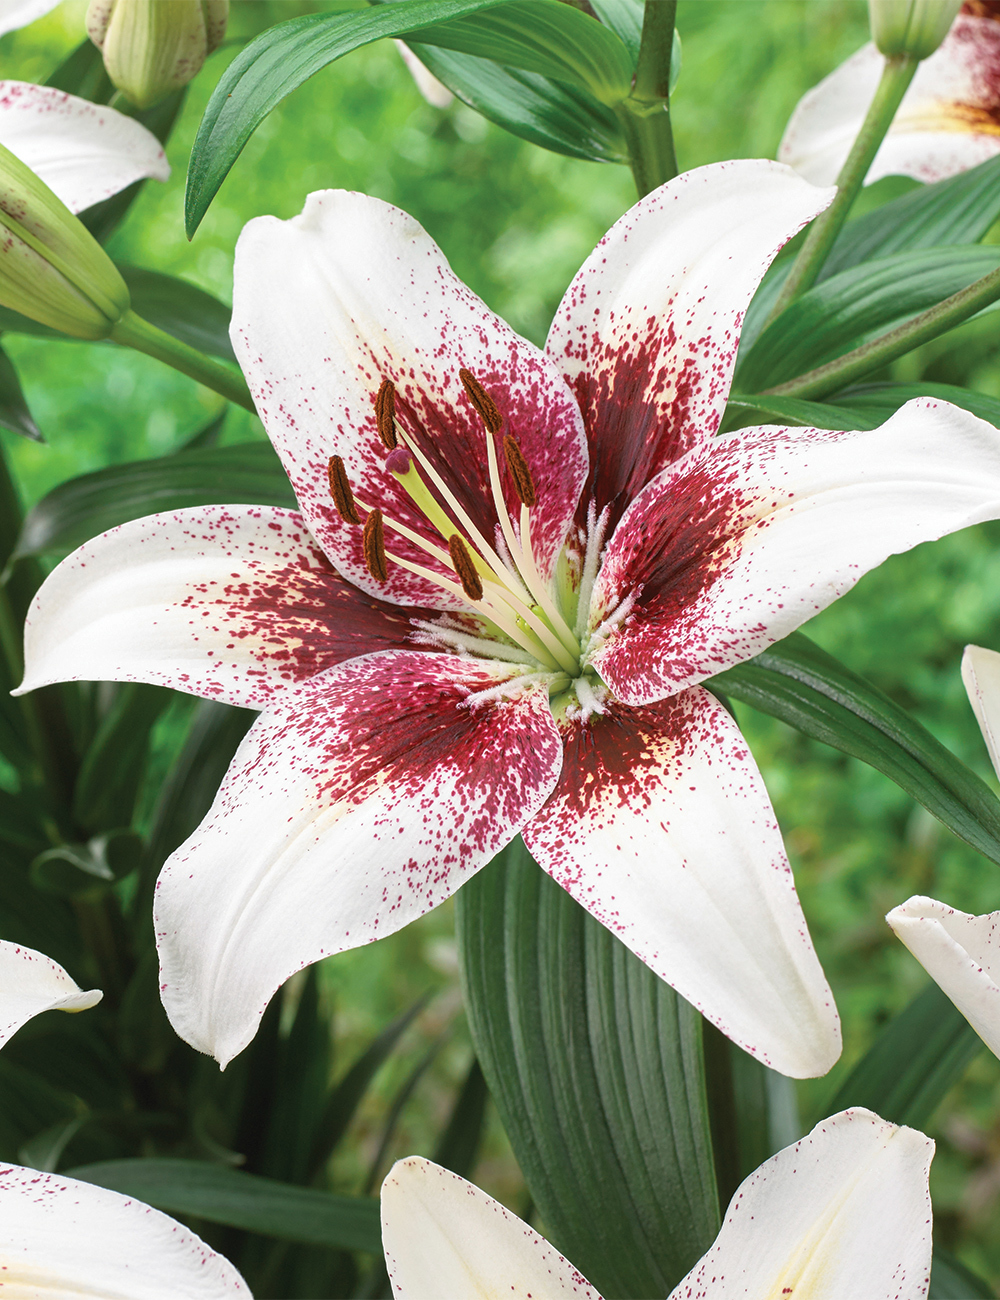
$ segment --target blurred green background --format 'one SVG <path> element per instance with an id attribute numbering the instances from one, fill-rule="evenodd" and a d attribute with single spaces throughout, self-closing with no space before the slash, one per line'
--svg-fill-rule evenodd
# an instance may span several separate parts
<path id="1" fill-rule="evenodd" d="M 149 184 L 110 246 L 115 257 L 180 275 L 228 299 L 234 243 L 245 221 L 259 214 L 295 215 L 309 190 L 332 186 L 358 189 L 401 205 L 425 224 L 465 281 L 518 330 L 540 343 L 561 293 L 596 240 L 636 197 L 627 170 L 565 159 L 516 140 L 457 103 L 443 112 L 425 104 L 391 45 L 370 46 L 319 74 L 272 113 L 253 137 L 191 244 L 184 237 L 181 215 L 186 157 L 214 80 L 242 42 L 277 19 L 325 6 L 236 0 L 228 40 L 193 85 L 168 151 L 175 173 L 167 185 Z M 967 849 L 882 776 L 744 708 L 739 716 L 766 778 L 788 845 L 806 913 L 844 1019 L 845 1053 L 832 1076 L 800 1086 L 803 1121 L 810 1122 L 882 1022 L 905 1004 L 927 978 L 883 924 L 884 912 L 913 893 L 929 893 L 975 913 L 1000 908 L 997 868 Z M 806 628 L 810 635 L 896 698 L 992 784 L 994 779 L 959 679 L 959 659 L 967 641 L 1000 648 L 1000 524 L 973 529 L 890 561 Z M 773 157 L 788 115 L 801 94 L 866 40 L 867 9 L 862 0 L 679 0 L 683 65 L 673 107 L 679 160 L 684 168 L 729 157 Z M 5 338 L 47 443 L 36 446 L 3 434 L 29 505 L 56 482 L 98 466 L 167 452 L 218 409 L 219 398 L 143 357 L 115 347 Z M 940 1144 L 932 1175 L 938 1239 L 995 1281 L 1000 1280 L 1000 1241 L 994 1229 L 1000 1185 L 1000 1063 L 984 1051 L 939 1112 L 931 1131 Z M 460 1004 L 449 906 L 396 936 L 328 961 L 325 972 L 348 1053 L 427 988 L 438 992 L 416 1031 L 426 1039 L 457 1017 Z M 893 377 L 945 379 L 1000 396 L 996 316 L 989 316 L 897 363 Z M 51 16 L 0 41 L 0 60 L 6 74 L 41 81 L 81 37 L 85 0 L 68 0 Z M 460 1023 L 403 1114 L 392 1155 L 428 1150 L 468 1051 Z M 516 1207 L 523 1203 L 518 1174 L 494 1119 L 477 1181 Z M 380 1107 L 413 1062 L 391 1066 L 368 1104 L 359 1146 L 343 1171 L 348 1183 L 376 1149 Z M 226 442 L 264 436 L 254 418 L 233 409 L 224 434 Z M 872 205 L 909 183 L 889 180 L 866 194 L 861 204 Z M 161 729 L 165 756 L 184 708 L 180 703 Z"/>

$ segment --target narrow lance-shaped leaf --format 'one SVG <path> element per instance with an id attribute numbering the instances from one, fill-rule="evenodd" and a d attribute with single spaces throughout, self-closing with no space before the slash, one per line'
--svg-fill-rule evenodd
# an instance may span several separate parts
<path id="1" fill-rule="evenodd" d="M 818 739 L 875 767 L 907 791 L 954 832 L 993 861 L 1000 863 L 1000 804 L 985 784 L 890 698 L 797 632 L 757 657 L 711 679 L 723 694 L 747 703 Z"/>

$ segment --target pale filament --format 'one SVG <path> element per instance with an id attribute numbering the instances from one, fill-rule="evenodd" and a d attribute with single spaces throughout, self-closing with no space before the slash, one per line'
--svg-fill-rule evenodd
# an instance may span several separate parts
<path id="1" fill-rule="evenodd" d="M 558 637 L 574 654 L 578 653 L 579 644 L 549 593 L 536 565 L 533 553 L 530 530 L 530 508 L 522 503 L 520 521 L 522 545 L 521 554 L 525 580 L 527 585 L 550 620 Z"/>

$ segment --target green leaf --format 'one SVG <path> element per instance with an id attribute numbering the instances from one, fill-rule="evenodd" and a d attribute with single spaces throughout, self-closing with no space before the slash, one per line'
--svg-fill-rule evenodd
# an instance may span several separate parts
<path id="1" fill-rule="evenodd" d="M 285 1184 L 275 1180 L 194 1160 L 152 1158 L 101 1162 L 68 1170 L 66 1175 L 131 1196 L 168 1213 L 195 1217 L 287 1240 L 378 1254 L 382 1251 L 378 1201 L 371 1198 L 354 1198 Z"/>
<path id="2" fill-rule="evenodd" d="M 923 1129 L 944 1097 L 985 1045 L 938 984 L 930 984 L 912 1003 L 888 1023 L 821 1113 L 832 1114 L 852 1106 L 867 1107 L 891 1122 Z"/>
<path id="3" fill-rule="evenodd" d="M 26 517 L 14 556 L 64 555 L 91 538 L 115 526 L 146 515 L 200 505 L 240 503 L 295 507 L 295 497 L 271 444 L 254 442 L 219 448 L 201 449 L 102 469 L 62 483 L 41 500 Z"/>
<path id="4" fill-rule="evenodd" d="M 917 384 L 899 384 L 891 383 L 873 384 L 853 387 L 838 394 L 836 400 L 839 408 L 849 412 L 854 411 L 871 423 L 857 427 L 874 427 L 887 419 L 907 401 L 923 396 L 942 399 L 969 411 L 1000 428 L 1000 399 L 953 385 L 923 381 Z M 817 404 L 822 409 L 826 409 L 824 404 Z"/>
<path id="5" fill-rule="evenodd" d="M 115 93 L 115 88 L 105 70 L 101 51 L 89 38 L 85 38 L 58 66 L 44 84 L 96 103 L 107 104 Z"/>
<path id="6" fill-rule="evenodd" d="M 961 838 L 994 862 L 1000 863 L 1000 804 L 984 782 L 949 752 L 926 729 L 876 687 L 840 663 L 800 633 L 794 633 L 760 655 L 711 679 L 710 686 L 788 723 L 799 730 L 873 766 L 904 789 Z"/>
<path id="7" fill-rule="evenodd" d="M 73 795 L 73 816 L 88 831 L 106 830 L 130 825 L 139 790 L 145 773 L 152 727 L 171 700 L 171 692 L 165 688 L 139 683 L 127 683 L 119 688 L 112 706 L 102 721 L 82 760 Z"/>
<path id="8" fill-rule="evenodd" d="M 471 1178 L 476 1162 L 484 1128 L 486 1107 L 489 1095 L 485 1078 L 478 1060 L 474 1056 L 446 1126 L 432 1157 L 435 1162 L 466 1178 Z"/>
<path id="9" fill-rule="evenodd" d="M 940 1247 L 934 1246 L 928 1300 L 996 1300 L 996 1293 L 984 1280 L 972 1272 L 958 1259 Z"/>
<path id="10" fill-rule="evenodd" d="M 351 51 L 382 37 L 403 37 L 494 60 L 530 72 L 569 81 L 612 103 L 630 93 L 631 63 L 625 46 L 608 28 L 557 0 L 401 0 L 367 10 L 342 14 L 302 16 L 269 28 L 240 52 L 223 75 L 208 104 L 191 153 L 185 209 L 186 230 L 192 237 L 217 190 L 255 129 L 275 105 L 319 70 Z"/>
<path id="11" fill-rule="evenodd" d="M 824 280 L 859 263 L 902 251 L 978 243 L 1000 214 L 1000 157 L 994 157 L 976 167 L 951 178 L 918 188 L 847 224 L 841 232 L 819 279 Z"/>
<path id="12" fill-rule="evenodd" d="M 859 405 L 856 409 L 839 404 L 815 402 L 801 399 L 732 393 L 727 404 L 724 428 L 728 430 L 765 423 L 842 430 L 872 429 L 888 417 L 873 418 L 865 406 Z"/>
<path id="13" fill-rule="evenodd" d="M 709 1246 L 718 1230 L 719 1216 L 706 1104 L 700 1016 L 536 866 L 519 839 L 459 891 L 456 916 L 465 1003 L 475 1049 L 512 1146 L 550 1239 L 607 1298 L 666 1295 Z"/>
<path id="14" fill-rule="evenodd" d="M 762 333 L 740 362 L 734 384 L 743 392 L 754 392 L 783 382 L 835 358 L 907 321 L 1000 266 L 1000 247 L 971 245 L 897 253 L 850 269 L 820 283 L 793 303 Z"/>
<path id="15" fill-rule="evenodd" d="M 32 416 L 23 393 L 18 374 L 6 351 L 0 348 L 0 426 L 35 441 L 42 442 L 44 438 Z"/>
<path id="16" fill-rule="evenodd" d="M 464 103 L 509 132 L 541 147 L 569 156 L 607 163 L 628 163 L 626 144 L 614 113 L 580 88 L 552 81 L 541 75 L 505 67 L 486 59 L 407 42 L 420 60 Z"/>
<path id="17" fill-rule="evenodd" d="M 147 321 L 201 352 L 224 360 L 236 361 L 229 335 L 231 308 L 203 290 L 181 279 L 144 268 L 119 264 L 118 268 L 130 291 L 133 309 Z"/>

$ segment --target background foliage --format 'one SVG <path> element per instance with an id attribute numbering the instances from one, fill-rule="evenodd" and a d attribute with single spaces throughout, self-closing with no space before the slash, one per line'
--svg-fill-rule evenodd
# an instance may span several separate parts
<path id="1" fill-rule="evenodd" d="M 441 244 L 458 274 L 521 332 L 541 343 L 553 309 L 578 264 L 635 196 L 628 169 L 570 160 L 520 142 L 458 104 L 442 112 L 425 104 L 390 45 L 368 47 L 314 77 L 265 120 L 229 177 L 191 244 L 183 235 L 182 204 L 185 161 L 211 88 L 239 44 L 280 18 L 325 7 L 296 0 L 236 2 L 227 41 L 193 85 L 168 151 L 176 170 L 168 186 L 149 185 L 109 247 L 115 257 L 184 276 L 228 299 L 233 245 L 244 222 L 260 213 L 294 216 L 308 190 L 332 186 L 359 189 L 411 211 Z M 845 1054 L 831 1077 L 800 1085 L 798 1101 L 804 1125 L 821 1109 L 884 1022 L 923 986 L 926 977 L 878 918 L 912 893 L 930 893 L 974 914 L 1000 907 L 996 867 L 961 844 L 893 784 L 872 770 L 740 705 L 736 707 L 776 806 L 821 960 L 837 995 L 846 1030 Z M 959 658 L 968 640 L 1000 649 L 1000 526 L 994 522 L 890 560 L 806 628 L 810 636 L 886 691 L 993 785 L 994 780 L 959 679 Z M 730 157 L 774 156 L 784 123 L 799 96 L 867 38 L 864 0 L 680 0 L 677 17 L 685 55 L 673 114 L 680 167 Z M 46 445 L 1 434 L 30 503 L 53 485 L 85 470 L 170 451 L 213 416 L 220 399 L 152 361 L 114 346 L 6 338 Z M 455 1016 L 459 1005 L 451 910 L 447 905 L 392 938 L 330 960 L 321 969 L 321 996 L 337 1006 L 339 1069 L 395 1016 L 426 991 L 436 994 L 363 1105 L 355 1141 L 334 1163 L 339 1178 L 354 1188 L 378 1148 L 386 1105 Z M 1000 1280 L 1000 1241 L 992 1230 L 1000 1187 L 1000 1125 L 982 1118 L 1000 1113 L 1000 1063 L 984 1051 L 926 1128 L 939 1144 L 932 1175 L 937 1239 L 995 1282 Z M 985 315 L 894 365 L 890 377 L 960 383 L 1000 397 L 995 316 Z M 458 1025 L 413 1088 L 387 1155 L 431 1150 L 468 1059 L 467 1039 Z M 0 61 L 21 77 L 42 80 L 80 38 L 84 0 L 69 0 L 48 19 L 0 41 Z M 475 1180 L 522 1212 L 524 1192 L 495 1120 Z M 155 763 L 165 773 L 189 705 L 179 701 L 160 719 Z M 257 420 L 231 407 L 222 436 L 225 443 L 264 437 Z M 870 206 L 910 186 L 890 179 L 863 196 Z M 0 785 L 13 790 L 11 774 L 0 771 Z"/>

